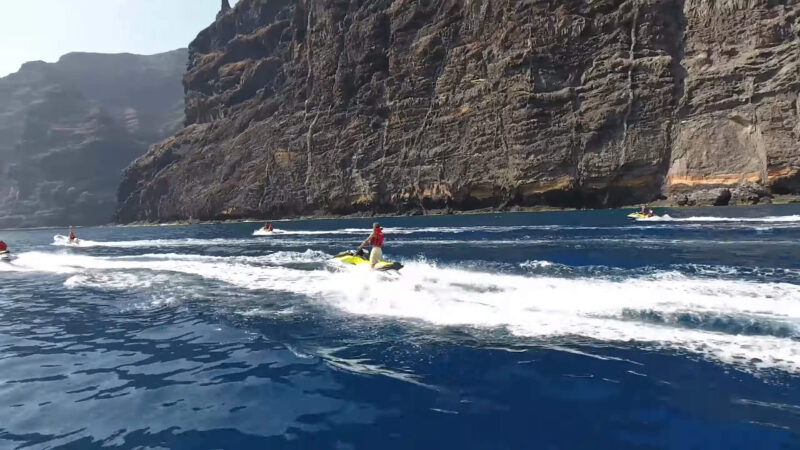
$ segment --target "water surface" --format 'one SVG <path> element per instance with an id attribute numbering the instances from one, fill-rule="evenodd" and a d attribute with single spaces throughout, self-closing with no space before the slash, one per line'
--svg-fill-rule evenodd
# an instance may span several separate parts
<path id="1" fill-rule="evenodd" d="M 405 264 L 400 274 L 381 274 L 338 265 L 330 256 L 359 245 L 373 220 L 361 219 L 274 222 L 277 232 L 265 236 L 254 233 L 259 224 L 77 228 L 81 246 L 70 246 L 52 230 L 0 232 L 19 258 L 0 267 L 0 447 L 15 448 L 468 448 L 472 449 L 565 448 L 800 448 L 800 206 L 663 210 L 652 220 L 630 223 L 622 210 L 381 219 L 386 233 L 385 257 Z"/>

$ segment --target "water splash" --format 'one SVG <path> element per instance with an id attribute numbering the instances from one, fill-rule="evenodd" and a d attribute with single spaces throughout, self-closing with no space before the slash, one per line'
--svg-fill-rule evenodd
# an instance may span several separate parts
<path id="1" fill-rule="evenodd" d="M 338 265 L 324 253 L 311 250 L 304 252 L 278 252 L 258 257 L 169 254 L 111 257 L 34 252 L 21 254 L 15 266 L 21 270 L 69 274 L 64 286 L 73 289 L 87 288 L 115 290 L 130 288 L 156 290 L 166 277 L 174 283 L 194 284 L 192 280 L 168 275 L 180 274 L 251 291 L 275 291 L 302 295 L 310 301 L 353 315 L 420 320 L 433 326 L 463 326 L 481 328 L 503 328 L 520 337 L 543 340 L 573 336 L 609 342 L 635 342 L 637 346 L 693 353 L 715 361 L 755 370 L 771 368 L 800 374 L 800 286 L 786 283 L 699 278 L 670 269 L 623 277 L 496 274 L 454 266 L 444 267 L 426 261 L 406 261 L 400 277 L 388 278 L 384 274 Z M 534 262 L 531 266 L 548 267 L 547 262 Z M 726 321 L 729 326 L 713 326 Z"/>

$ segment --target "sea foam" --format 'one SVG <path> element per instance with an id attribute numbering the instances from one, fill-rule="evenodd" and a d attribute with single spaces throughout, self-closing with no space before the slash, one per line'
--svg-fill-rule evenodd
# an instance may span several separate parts
<path id="1" fill-rule="evenodd" d="M 261 290 L 293 293 L 347 314 L 422 321 L 432 325 L 505 329 L 521 338 L 547 342 L 573 336 L 607 342 L 631 343 L 641 347 L 689 353 L 747 369 L 773 368 L 800 374 L 800 286 L 786 283 L 699 278 L 670 269 L 616 279 L 593 276 L 514 275 L 468 270 L 457 266 L 443 267 L 425 261 L 403 261 L 406 266 L 398 277 L 340 265 L 323 252 L 301 252 L 279 252 L 257 257 L 225 257 L 173 254 L 148 254 L 139 256 L 105 257 L 76 254 L 22 253 L 11 270 L 37 271 L 67 274 L 66 287 L 76 289 L 87 287 L 112 290 L 156 288 L 167 274 L 183 274 L 250 291 Z M 743 334 L 741 327 L 717 328 L 707 325 L 716 319 L 759 324 Z M 172 283 L 192 283 L 190 279 L 171 277 Z M 312 268 L 295 268 L 297 262 L 311 264 Z M 680 317 L 701 317 L 698 323 Z"/>

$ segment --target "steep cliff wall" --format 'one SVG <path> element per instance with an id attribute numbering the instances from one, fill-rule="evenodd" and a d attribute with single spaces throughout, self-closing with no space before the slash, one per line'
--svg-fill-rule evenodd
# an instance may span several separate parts
<path id="1" fill-rule="evenodd" d="M 185 79 L 187 126 L 134 163 L 127 171 L 120 189 L 119 221 L 363 212 L 398 212 L 434 208 L 466 209 L 510 205 L 605 207 L 669 197 L 680 202 L 758 201 L 771 191 L 798 191 L 800 84 L 800 5 L 788 0 L 376 0 L 243 0 L 224 13 L 190 45 L 190 66 Z"/>
<path id="2" fill-rule="evenodd" d="M 685 13 L 687 26 L 685 52 L 682 65 L 688 72 L 679 111 L 681 120 L 675 131 L 670 168 L 665 190 L 675 197 L 691 199 L 695 195 L 700 200 L 722 203 L 733 193 L 732 201 L 752 202 L 771 191 L 779 194 L 800 192 L 800 133 L 800 17 L 800 7 L 796 1 L 720 0 L 686 2 Z"/>
<path id="3" fill-rule="evenodd" d="M 112 219 L 116 206 L 116 192 L 124 168 L 147 151 L 148 147 L 179 130 L 183 119 L 180 77 L 186 66 L 188 52 L 184 49 L 158 55 L 144 56 L 126 54 L 112 55 L 77 53 L 65 55 L 56 63 L 33 62 L 25 64 L 19 72 L 0 79 L 0 227 L 11 227 L 109 223 Z"/>

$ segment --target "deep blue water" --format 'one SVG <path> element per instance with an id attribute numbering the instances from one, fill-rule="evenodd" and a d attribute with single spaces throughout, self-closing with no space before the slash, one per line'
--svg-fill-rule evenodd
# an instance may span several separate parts
<path id="1" fill-rule="evenodd" d="M 800 448 L 800 206 L 663 210 L 655 221 L 629 222 L 624 210 L 382 219 L 387 239 L 384 257 L 406 264 L 398 276 L 338 265 L 330 256 L 359 245 L 373 220 L 361 219 L 275 222 L 276 234 L 255 236 L 256 223 L 152 227 L 105 227 L 76 229 L 82 245 L 68 246 L 53 236 L 65 230 L 0 231 L 18 258 L 0 269 L 0 448 L 60 448 L 549 449 L 707 449 Z"/>

